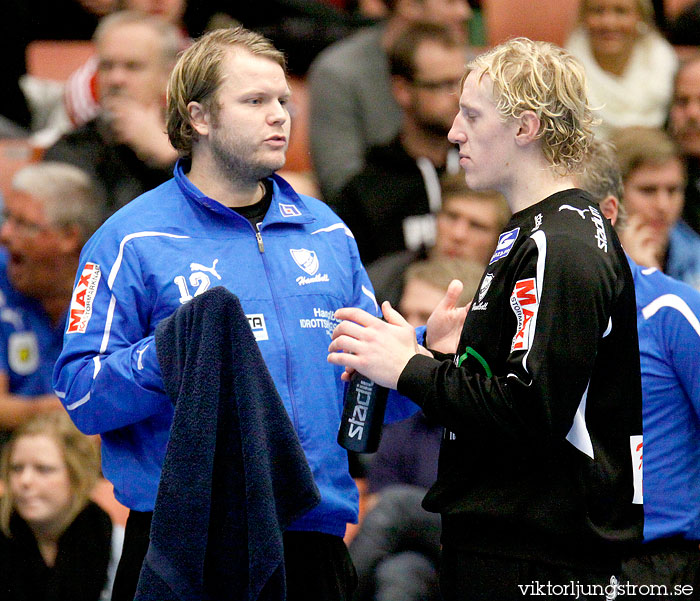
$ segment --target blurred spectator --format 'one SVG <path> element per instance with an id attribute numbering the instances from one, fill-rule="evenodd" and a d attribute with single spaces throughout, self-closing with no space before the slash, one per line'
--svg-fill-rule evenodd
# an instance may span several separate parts
<path id="1" fill-rule="evenodd" d="M 620 237 L 628 253 L 637 263 L 649 267 L 657 267 L 669 276 L 687 283 L 696 288 L 700 288 L 700 236 L 680 219 L 683 208 L 686 179 L 685 166 L 681 150 L 666 132 L 655 128 L 631 127 L 614 131 L 610 139 L 615 145 L 624 185 L 625 204 L 628 217 L 628 227 Z"/>
<path id="2" fill-rule="evenodd" d="M 443 297 L 450 282 L 455 279 L 459 279 L 464 285 L 458 304 L 460 306 L 466 305 L 473 297 L 484 270 L 484 264 L 476 261 L 458 258 L 439 257 L 415 262 L 407 267 L 404 278 L 405 282 L 404 287 L 398 307 L 399 311 L 409 323 L 415 327 L 426 325 L 428 318 Z"/>
<path id="3" fill-rule="evenodd" d="M 99 199 L 88 176 L 74 166 L 54 163 L 39 163 L 25 167 L 14 176 L 11 189 L 4 199 L 3 222 L 0 231 L 0 241 L 5 248 L 0 256 L 0 394 L 0 442 L 6 439 L 11 431 L 34 415 L 62 407 L 51 386 L 52 369 L 61 349 L 66 316 L 81 248 L 99 224 Z"/>
<path id="4" fill-rule="evenodd" d="M 445 172 L 455 173 L 459 171 L 458 152 L 447 138 L 454 114 L 458 111 L 458 88 L 464 69 L 465 46 L 455 41 L 448 28 L 436 24 L 416 23 L 407 27 L 388 49 L 393 96 L 403 112 L 401 130 L 390 143 L 371 147 L 365 156 L 365 167 L 348 181 L 340 194 L 337 206 L 338 213 L 354 233 L 362 261 L 367 264 L 387 254 L 405 249 L 414 250 L 435 244 L 435 215 L 441 208 L 439 175 Z"/>
<path id="5" fill-rule="evenodd" d="M 98 57 L 94 56 L 72 74 L 65 83 L 64 96 L 65 110 L 67 114 L 67 123 L 72 128 L 81 126 L 90 120 L 98 116 L 100 109 L 98 94 L 98 69 L 99 61 Z M 135 10 L 147 14 L 156 15 L 179 28 L 182 34 L 182 50 L 190 42 L 182 20 L 188 0 L 118 0 L 117 7 L 121 10 Z"/>
<path id="6" fill-rule="evenodd" d="M 266 36 L 287 54 L 289 73 L 301 76 L 305 74 L 309 65 L 319 52 L 329 45 L 345 37 L 358 28 L 373 22 L 375 15 L 366 15 L 352 3 L 343 3 L 327 0 L 259 0 L 255 2 L 232 2 L 228 0 L 197 0 L 189 3 L 184 16 L 184 21 L 191 35 L 196 38 L 206 31 L 220 27 L 226 20 L 233 25 L 241 24 Z"/>
<path id="7" fill-rule="evenodd" d="M 669 117 L 669 131 L 681 148 L 685 156 L 687 167 L 687 184 L 685 192 L 685 205 L 683 213 L 683 218 L 694 231 L 700 234 L 700 53 L 682 64 L 675 80 L 673 97 Z"/>
<path id="8" fill-rule="evenodd" d="M 580 7 L 579 26 L 572 34 L 566 45 L 567 49 L 582 62 L 585 67 L 589 100 L 593 108 L 599 108 L 598 115 L 602 120 L 601 131 L 607 133 L 611 128 L 641 125 L 660 127 L 664 123 L 672 93 L 673 79 L 678 63 L 675 51 L 656 29 L 654 22 L 654 10 L 649 0 L 582 0 Z"/>
<path id="9" fill-rule="evenodd" d="M 494 251 L 499 234 L 509 218 L 510 212 L 502 195 L 493 191 L 475 191 L 468 188 L 462 174 L 444 175 L 440 182 L 442 206 L 436 217 L 436 232 L 435 245 L 429 249 L 425 248 L 414 251 L 404 251 L 393 253 L 374 262 L 368 268 L 368 273 L 375 289 L 375 293 L 378 301 L 389 300 L 396 308 L 403 293 L 405 269 L 412 263 L 428 257 L 448 257 L 465 259 L 475 261 L 485 266 Z"/>
<path id="10" fill-rule="evenodd" d="M 0 501 L 0 595 L 4 601 L 105 601 L 109 599 L 117 560 L 121 552 L 123 530 L 113 526 L 109 516 L 88 498 L 99 476 L 99 451 L 96 442 L 78 431 L 63 409 L 48 414 L 35 417 L 18 429 L 3 450 L 0 462 L 0 480 L 4 486 L 4 493 Z"/>
<path id="11" fill-rule="evenodd" d="M 102 20 L 95 33 L 95 40 L 99 62 L 98 67 L 99 98 L 102 110 L 99 116 L 78 129 L 65 135 L 45 153 L 45 159 L 68 162 L 85 169 L 102 189 L 106 199 L 105 214 L 111 213 L 145 191 L 158 185 L 171 177 L 176 154 L 169 142 L 165 130 L 165 92 L 169 74 L 181 46 L 181 37 L 178 28 L 158 17 L 133 11 L 124 11 L 110 14 Z"/>
<path id="12" fill-rule="evenodd" d="M 467 38 L 467 24 L 472 12 L 466 0 L 385 0 L 390 14 L 381 24 L 363 29 L 324 50 L 314 61 L 309 69 L 310 97 L 310 136 L 312 159 L 325 201 L 334 206 L 345 183 L 362 168 L 366 151 L 372 146 L 387 143 L 397 135 L 401 127 L 401 108 L 392 95 L 387 51 L 402 30 L 410 23 L 424 21 L 442 24 L 450 28 L 457 39 L 464 43 Z"/>
<path id="13" fill-rule="evenodd" d="M 33 40 L 48 39 L 87 40 L 92 36 L 100 16 L 111 10 L 115 0 L 3 0 L 3 17 L 0 23 L 0 54 L 3 58 L 3 68 L 0 72 L 0 88 L 4 91 L 0 100 L 0 121 L 6 119 L 21 129 L 13 131 L 8 125 L 0 130 L 0 137 L 7 136 L 10 131 L 15 135 L 27 135 L 32 127 L 32 113 L 29 101 L 20 85 L 20 80 L 26 73 L 26 47 Z"/>
<path id="14" fill-rule="evenodd" d="M 496 191 L 484 190 L 477 191 L 469 189 L 462 174 L 443 176 L 441 183 L 443 206 L 437 218 L 437 232 L 434 254 L 471 259 L 486 265 L 494 250 L 498 236 L 510 217 L 510 212 L 504 197 Z"/>
<path id="15" fill-rule="evenodd" d="M 644 544 L 636 546 L 623 564 L 622 581 L 640 585 L 666 586 L 669 592 L 679 586 L 691 586 L 695 592 L 687 596 L 696 598 L 700 585 L 700 452 L 700 364 L 697 360 L 700 350 L 700 293 L 683 283 L 674 280 L 651 268 L 643 268 L 630 260 L 635 286 L 642 380 L 644 443 Z M 624 218 L 621 176 L 615 158 L 614 150 L 608 144 L 594 144 L 588 165 L 577 183 L 599 202 L 603 213 L 624 237 L 627 229 Z"/>

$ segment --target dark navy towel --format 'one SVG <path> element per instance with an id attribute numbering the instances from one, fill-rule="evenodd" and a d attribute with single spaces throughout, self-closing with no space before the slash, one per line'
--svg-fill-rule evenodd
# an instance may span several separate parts
<path id="1" fill-rule="evenodd" d="M 135 601 L 166 601 L 285 600 L 283 530 L 321 500 L 299 441 L 270 376 L 238 299 L 223 287 L 216 287 L 194 298 L 157 326 L 155 340 L 166 391 L 175 404 L 175 412 L 158 492 L 151 529 L 151 541 L 140 577 Z"/>

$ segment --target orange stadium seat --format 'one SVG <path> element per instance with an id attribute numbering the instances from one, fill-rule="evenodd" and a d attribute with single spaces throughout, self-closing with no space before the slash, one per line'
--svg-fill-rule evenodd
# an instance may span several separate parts
<path id="1" fill-rule="evenodd" d="M 482 11 L 486 36 L 486 41 L 489 46 L 494 46 L 514 37 L 524 36 L 534 40 L 548 41 L 562 46 L 576 23 L 579 0 L 482 0 Z"/>
<path id="2" fill-rule="evenodd" d="M 88 58 L 94 54 L 94 44 L 90 41 L 66 40 L 35 40 L 28 44 L 26 51 L 27 70 L 29 74 L 40 78 L 65 81 L 72 72 L 83 64 Z"/>
<path id="3" fill-rule="evenodd" d="M 290 86 L 292 93 L 290 112 L 292 119 L 292 126 L 285 170 L 299 172 L 308 172 L 312 170 L 309 145 L 309 108 L 308 87 L 304 77 L 290 76 Z"/>
<path id="4" fill-rule="evenodd" d="M 96 503 L 105 511 L 107 512 L 114 523 L 121 526 L 125 526 L 129 512 L 129 509 L 119 503 L 114 496 L 112 484 L 104 478 L 100 478 L 92 492 L 91 498 Z"/>

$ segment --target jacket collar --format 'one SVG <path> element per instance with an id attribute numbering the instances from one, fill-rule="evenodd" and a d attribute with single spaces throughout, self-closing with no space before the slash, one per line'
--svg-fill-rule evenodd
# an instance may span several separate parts
<path id="1" fill-rule="evenodd" d="M 265 227 L 273 223 L 298 224 L 304 224 L 314 222 L 315 218 L 302 199 L 294 190 L 289 183 L 275 173 L 266 180 L 272 183 L 273 193 L 270 207 L 261 225 Z M 219 202 L 203 194 L 189 179 L 184 172 L 190 168 L 187 159 L 178 159 L 174 169 L 174 177 L 180 189 L 187 198 L 216 213 L 230 216 L 232 210 Z"/>

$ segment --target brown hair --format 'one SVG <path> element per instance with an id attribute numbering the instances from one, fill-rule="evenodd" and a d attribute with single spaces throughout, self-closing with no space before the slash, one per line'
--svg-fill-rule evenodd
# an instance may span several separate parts
<path id="1" fill-rule="evenodd" d="M 484 266 L 478 262 L 467 259 L 442 257 L 435 257 L 411 263 L 407 268 L 404 275 L 404 282 L 414 279 L 424 282 L 439 289 L 446 291 L 451 281 L 455 279 L 462 281 L 464 287 L 458 301 L 458 305 L 464 305 L 473 299 L 484 271 Z"/>
<path id="2" fill-rule="evenodd" d="M 454 39 L 450 30 L 445 26 L 433 23 L 417 22 L 406 27 L 388 49 L 388 55 L 391 75 L 399 76 L 411 81 L 415 78 L 416 72 L 415 56 L 422 43 L 426 41 L 432 41 L 447 48 L 459 48 L 463 46 Z"/>
<path id="3" fill-rule="evenodd" d="M 660 165 L 676 159 L 685 166 L 685 161 L 681 149 L 669 134 L 662 130 L 657 128 L 641 126 L 633 126 L 614 130 L 610 135 L 610 140 L 615 147 L 620 170 L 623 182 L 628 178 L 633 171 L 645 164 Z"/>

